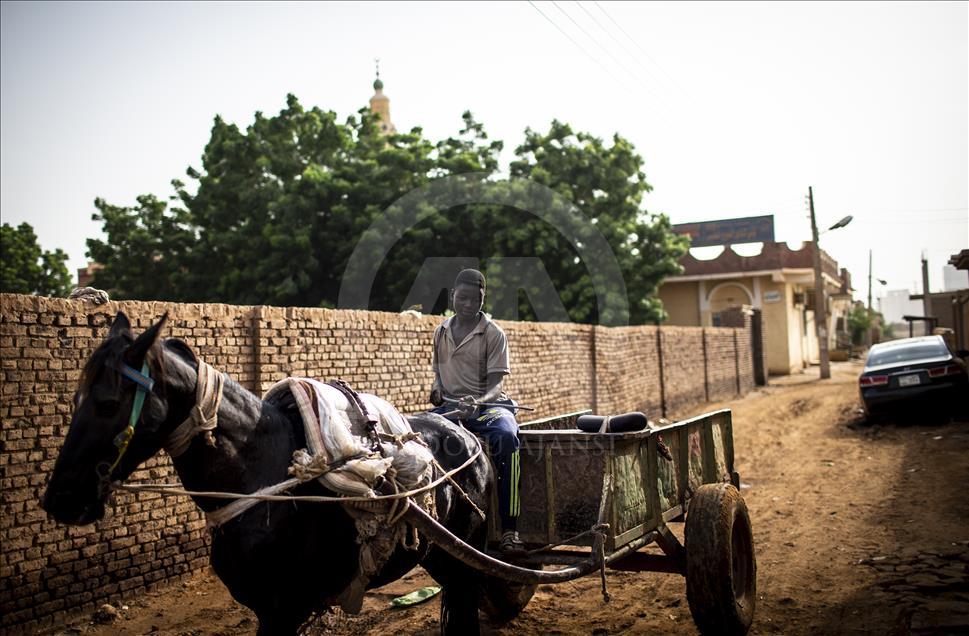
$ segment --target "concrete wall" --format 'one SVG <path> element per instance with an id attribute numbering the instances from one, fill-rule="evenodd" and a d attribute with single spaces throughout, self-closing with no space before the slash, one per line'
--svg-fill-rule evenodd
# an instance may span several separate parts
<path id="1" fill-rule="evenodd" d="M 701 324 L 698 295 L 698 282 L 667 282 L 660 286 L 658 294 L 669 317 L 667 323 L 673 325 L 697 326 Z"/>
<path id="2" fill-rule="evenodd" d="M 289 374 L 348 380 L 357 389 L 382 395 L 405 413 L 425 409 L 430 382 L 431 333 L 441 319 L 374 312 L 147 302 L 112 302 L 99 308 L 76 301 L 5 294 L 0 295 L 0 604 L 0 632 L 25 632 L 62 622 L 69 614 L 90 610 L 103 602 L 119 601 L 187 575 L 207 564 L 208 540 L 202 516 L 188 499 L 163 499 L 155 494 L 121 494 L 107 518 L 86 528 L 67 527 L 50 522 L 38 503 L 71 418 L 71 399 L 85 362 L 106 334 L 117 310 L 124 310 L 138 333 L 168 311 L 170 320 L 165 335 L 184 339 L 201 357 L 257 394 Z M 727 398 L 748 391 L 753 385 L 749 332 L 746 328 L 634 327 L 619 328 L 500 321 L 509 338 L 513 372 L 505 387 L 521 403 L 538 407 L 534 418 L 592 407 L 603 414 L 643 409 L 651 418 L 681 416 L 706 399 Z M 168 457 L 160 454 L 133 475 L 133 482 L 176 480 Z"/>

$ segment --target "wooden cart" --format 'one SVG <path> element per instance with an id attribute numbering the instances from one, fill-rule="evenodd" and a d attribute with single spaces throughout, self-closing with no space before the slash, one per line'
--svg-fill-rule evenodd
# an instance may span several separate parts
<path id="1" fill-rule="evenodd" d="M 520 427 L 521 453 L 521 511 L 518 526 L 521 538 L 533 551 L 516 565 L 537 569 L 563 565 L 580 575 L 602 571 L 604 595 L 606 591 L 605 568 L 678 573 L 686 576 L 689 607 L 701 633 L 742 634 L 748 630 L 754 613 L 756 568 L 749 516 L 739 490 L 739 475 L 735 472 L 731 411 L 721 410 L 664 426 L 651 425 L 646 430 L 628 433 L 584 433 L 575 427 L 576 418 L 587 410 L 523 423 Z M 514 617 L 530 599 L 536 584 L 511 582 L 501 588 L 484 591 L 486 610 L 498 619 Z M 685 546 L 667 524 L 685 521 Z M 654 542 L 661 551 L 639 551 Z M 497 529 L 491 524 L 492 546 L 498 538 Z"/>

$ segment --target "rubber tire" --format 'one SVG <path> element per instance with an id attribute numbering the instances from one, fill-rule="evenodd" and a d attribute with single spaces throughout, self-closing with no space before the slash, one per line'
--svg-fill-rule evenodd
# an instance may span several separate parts
<path id="1" fill-rule="evenodd" d="M 487 577 L 481 585 L 480 609 L 492 622 L 498 625 L 503 625 L 517 617 L 530 601 L 537 588 L 537 584 L 521 584 L 494 577 Z"/>
<path id="2" fill-rule="evenodd" d="M 685 535 L 687 596 L 693 620 L 702 634 L 742 635 L 747 633 L 752 622 L 756 603 L 756 566 L 750 520 L 745 503 L 740 493 L 731 483 L 703 484 L 691 501 L 686 519 Z"/>

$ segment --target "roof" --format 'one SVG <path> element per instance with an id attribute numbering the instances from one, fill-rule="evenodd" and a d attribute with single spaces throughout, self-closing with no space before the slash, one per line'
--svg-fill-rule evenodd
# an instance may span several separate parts
<path id="1" fill-rule="evenodd" d="M 957 269 L 964 270 L 969 270 L 969 249 L 963 249 L 957 254 L 951 256 L 948 262 Z"/>

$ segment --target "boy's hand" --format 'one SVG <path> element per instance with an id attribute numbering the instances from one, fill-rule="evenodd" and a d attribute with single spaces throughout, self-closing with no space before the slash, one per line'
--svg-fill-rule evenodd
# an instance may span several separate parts
<path id="1" fill-rule="evenodd" d="M 457 404 L 455 405 L 455 409 L 461 411 L 460 415 L 461 419 L 470 419 L 476 414 L 478 405 L 476 400 L 472 395 L 467 395 L 460 398 Z"/>

